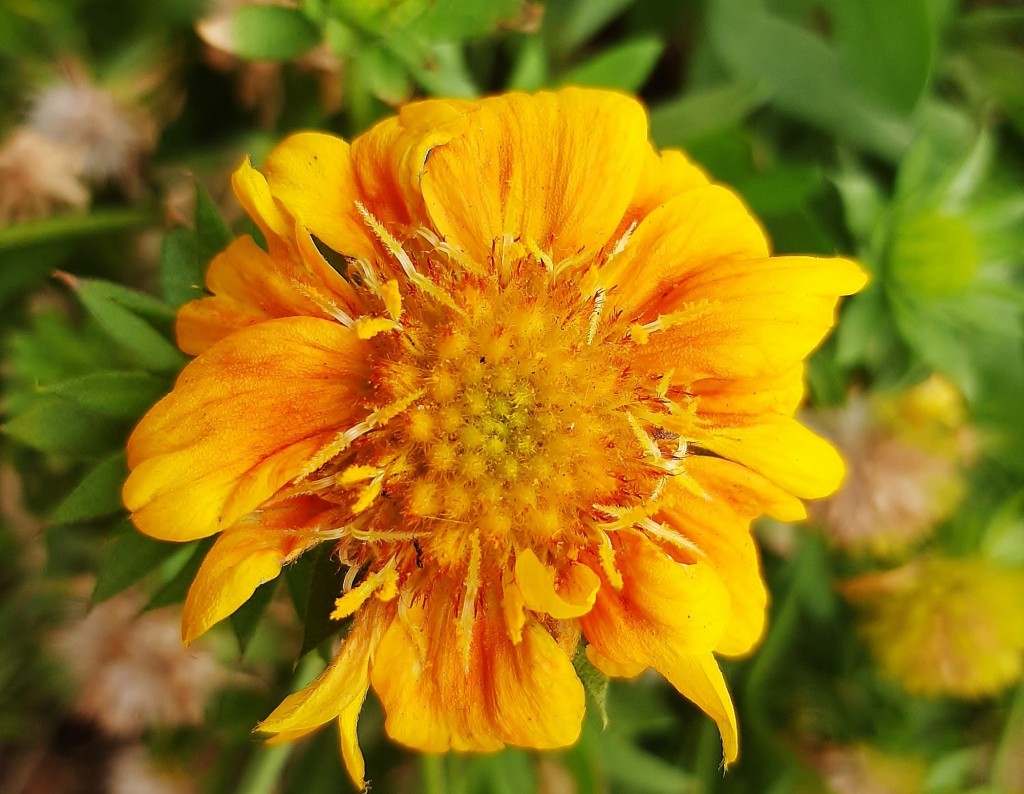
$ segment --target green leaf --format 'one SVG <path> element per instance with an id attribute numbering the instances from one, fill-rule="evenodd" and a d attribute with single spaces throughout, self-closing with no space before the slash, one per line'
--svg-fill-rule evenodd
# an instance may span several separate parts
<path id="1" fill-rule="evenodd" d="M 199 243 L 195 232 L 184 227 L 178 226 L 167 231 L 162 239 L 159 272 L 160 292 L 165 301 L 172 307 L 178 307 L 189 301 L 203 296 L 203 270 L 199 253 Z"/>
<path id="2" fill-rule="evenodd" d="M 231 243 L 233 236 L 223 218 L 217 205 L 202 184 L 197 181 L 195 187 L 195 211 L 194 220 L 195 232 L 198 244 L 198 254 L 200 265 L 200 277 L 211 259 Z"/>
<path id="3" fill-rule="evenodd" d="M 978 242 L 972 230 L 962 219 L 933 212 L 916 215 L 899 223 L 895 229 L 888 259 L 888 272 L 897 287 L 911 294 L 924 297 L 950 295 L 963 292 L 973 280 L 978 270 L 980 262 Z"/>
<path id="4" fill-rule="evenodd" d="M 912 140 L 914 128 L 909 119 L 891 111 L 865 95 L 844 72 L 837 53 L 811 32 L 766 12 L 761 2 L 746 0 L 712 0 L 710 4 L 708 30 L 716 52 L 736 78 L 766 83 L 773 92 L 774 102 L 779 108 L 862 148 L 894 161 L 900 158 Z"/>
<path id="5" fill-rule="evenodd" d="M 122 427 L 99 415 L 65 400 L 57 398 L 44 398 L 35 402 L 9 420 L 4 427 L 5 433 L 26 445 L 47 453 L 58 454 L 81 459 L 95 458 L 122 446 L 124 439 L 124 431 Z"/>
<path id="6" fill-rule="evenodd" d="M 121 524 L 124 529 L 109 539 L 104 547 L 91 600 L 98 603 L 113 597 L 139 581 L 176 553 L 180 553 L 183 549 L 180 545 L 155 540 L 137 531 L 128 521 Z"/>
<path id="7" fill-rule="evenodd" d="M 148 322 L 138 315 L 143 314 L 153 318 L 158 312 L 161 316 L 173 318 L 173 311 L 163 303 L 137 292 L 102 281 L 72 279 L 71 283 L 82 303 L 101 328 L 116 342 L 130 352 L 140 365 L 149 371 L 160 372 L 176 371 L 184 364 L 185 358 L 171 343 Z"/>
<path id="8" fill-rule="evenodd" d="M 695 778 L 659 757 L 644 750 L 612 731 L 597 734 L 597 741 L 602 755 L 609 780 L 627 787 L 632 791 L 653 794 L 678 794 L 695 790 Z"/>
<path id="9" fill-rule="evenodd" d="M 274 579 L 259 586 L 248 600 L 230 616 L 230 621 L 239 645 L 240 654 L 244 656 L 264 614 L 274 599 L 278 580 Z"/>
<path id="10" fill-rule="evenodd" d="M 582 45 L 619 14 L 637 1 L 635 0 L 563 0 L 559 2 L 546 4 L 543 29 L 550 47 L 557 52 L 563 54 L 571 51 Z"/>
<path id="11" fill-rule="evenodd" d="M 574 85 L 604 87 L 630 92 L 635 92 L 644 84 L 654 68 L 664 49 L 665 43 L 657 36 L 645 36 L 620 43 L 614 47 L 603 51 L 591 58 L 577 65 L 562 76 L 559 81 L 562 85 Z"/>
<path id="12" fill-rule="evenodd" d="M 379 99 L 387 104 L 395 106 L 407 101 L 411 97 L 412 87 L 410 77 L 404 64 L 387 48 L 380 44 L 368 43 L 360 50 L 361 66 L 360 73 L 365 81 L 370 92 Z"/>
<path id="13" fill-rule="evenodd" d="M 349 621 L 334 621 L 330 616 L 335 607 L 335 601 L 341 595 L 346 571 L 332 555 L 332 549 L 328 543 L 313 552 L 313 568 L 304 615 L 302 616 L 303 636 L 300 652 L 300 657 L 319 646 L 326 640 L 343 630 Z"/>
<path id="14" fill-rule="evenodd" d="M 246 60 L 267 61 L 282 61 L 294 59 L 315 47 L 321 41 L 321 33 L 317 26 L 299 10 L 275 5 L 245 5 L 235 10 L 232 15 L 228 34 L 228 41 L 231 53 Z"/>
<path id="15" fill-rule="evenodd" d="M 51 520 L 56 524 L 66 524 L 80 522 L 107 515 L 122 510 L 121 489 L 128 472 L 124 452 L 119 451 L 99 463 L 91 469 L 69 495 L 58 506 Z"/>
<path id="16" fill-rule="evenodd" d="M 82 376 L 39 387 L 39 394 L 58 396 L 110 418 L 136 419 L 168 391 L 169 385 L 167 380 L 143 371 L 105 371 Z"/>
<path id="17" fill-rule="evenodd" d="M 417 33 L 427 39 L 437 41 L 457 42 L 485 35 L 494 31 L 503 23 L 514 21 L 520 15 L 521 0 L 487 0 L 483 2 L 468 0 L 433 0 L 426 12 L 414 22 L 414 28 Z"/>
<path id="18" fill-rule="evenodd" d="M 395 53 L 407 58 L 406 65 L 415 81 L 430 94 L 437 96 L 471 99 L 479 96 L 479 90 L 467 66 L 462 48 L 456 44 L 443 43 L 435 44 L 420 52 Z"/>
<path id="19" fill-rule="evenodd" d="M 750 80 L 738 82 L 689 94 L 675 101 L 657 106 L 651 111 L 651 137 L 661 146 L 680 146 L 718 131 L 738 124 L 767 101 L 771 93 L 765 83 Z"/>
<path id="20" fill-rule="evenodd" d="M 823 175 L 820 169 L 814 166 L 779 166 L 737 183 L 736 187 L 757 215 L 780 215 L 800 210 L 817 194 L 821 192 L 825 184 Z"/>
<path id="21" fill-rule="evenodd" d="M 549 71 L 546 52 L 543 39 L 535 35 L 524 36 L 513 64 L 507 86 L 508 90 L 535 91 L 547 84 Z"/>
<path id="22" fill-rule="evenodd" d="M 183 602 L 192 583 L 207 553 L 216 539 L 211 537 L 183 545 L 178 544 L 178 549 L 172 558 L 168 559 L 169 576 L 147 604 L 144 610 L 148 611 Z"/>
<path id="23" fill-rule="evenodd" d="M 869 96 L 895 111 L 910 112 L 921 96 L 929 80 L 935 47 L 935 30 L 927 0 L 899 0 L 898 4 L 890 0 L 830 0 L 827 4 L 832 16 L 833 33 L 844 72 Z"/>
<path id="24" fill-rule="evenodd" d="M 136 208 L 124 209 L 99 209 L 87 215 L 59 215 L 35 221 L 7 225 L 0 228 L 0 253 L 40 244 L 130 230 L 158 223 L 159 215 L 152 209 L 146 208 L 140 209 Z"/>

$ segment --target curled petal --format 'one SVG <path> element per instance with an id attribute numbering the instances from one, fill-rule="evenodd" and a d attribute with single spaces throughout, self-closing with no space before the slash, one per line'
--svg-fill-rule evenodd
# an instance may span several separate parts
<path id="1" fill-rule="evenodd" d="M 578 617 L 591 609 L 600 585 L 600 578 L 586 565 L 575 563 L 567 565 L 558 587 L 556 586 L 555 573 L 542 563 L 530 548 L 521 551 L 516 557 L 515 572 L 516 582 L 524 598 L 525 606 L 532 610 L 545 613 L 556 619 L 561 620 Z"/>

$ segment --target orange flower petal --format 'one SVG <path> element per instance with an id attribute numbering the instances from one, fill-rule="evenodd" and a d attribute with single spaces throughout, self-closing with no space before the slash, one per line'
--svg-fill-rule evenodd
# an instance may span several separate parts
<path id="1" fill-rule="evenodd" d="M 791 417 L 767 413 L 756 416 L 722 415 L 703 418 L 686 431 L 687 437 L 715 454 L 744 465 L 789 492 L 802 498 L 819 498 L 835 492 L 844 477 L 845 469 L 842 459 L 833 446 Z"/>
<path id="2" fill-rule="evenodd" d="M 290 136 L 276 146 L 269 155 L 262 169 L 272 196 L 289 209 L 313 235 L 341 254 L 353 257 L 372 257 L 375 251 L 372 234 L 357 211 L 356 202 L 362 200 L 348 143 L 334 136 L 315 132 L 302 132 Z"/>
<path id="3" fill-rule="evenodd" d="M 578 737 L 584 710 L 584 693 L 571 662 L 546 629 L 533 619 L 526 620 L 521 641 L 514 645 L 501 619 L 496 593 L 488 606 L 478 605 L 467 668 L 452 624 L 450 598 L 446 588 L 436 588 L 426 599 L 426 605 L 415 605 L 391 623 L 377 650 L 370 679 L 387 712 L 386 728 L 392 739 L 425 752 L 464 751 L 494 751 L 507 744 L 540 749 L 563 747 L 573 743 Z"/>
<path id="4" fill-rule="evenodd" d="M 608 292 L 609 306 L 623 309 L 627 314 L 639 316 L 687 275 L 723 260 L 760 258 L 768 255 L 768 244 L 763 231 L 736 194 L 721 186 L 709 185 L 688 190 L 655 209 L 635 229 L 622 251 L 598 271 L 598 287 Z"/>
<path id="5" fill-rule="evenodd" d="M 429 215 L 438 231 L 478 261 L 487 261 L 494 243 L 507 236 L 549 254 L 555 262 L 603 248 L 619 225 L 633 194 L 649 151 L 644 110 L 636 101 L 619 94 L 571 88 L 555 93 L 509 94 L 480 101 L 464 133 L 433 149 L 422 169 L 421 186 Z"/>
<path id="6" fill-rule="evenodd" d="M 675 561 L 644 536 L 635 531 L 620 531 L 613 535 L 619 550 L 616 559 L 623 578 L 623 587 L 618 591 L 605 582 L 591 611 L 580 619 L 584 634 L 592 645 L 591 660 L 606 672 L 621 670 L 632 675 L 638 668 L 650 666 L 662 673 L 681 693 L 692 700 L 717 722 L 723 737 L 726 761 L 731 762 L 737 755 L 735 714 L 711 651 L 720 641 L 729 621 L 730 602 L 728 593 L 712 567 L 706 563 L 685 564 Z"/>
<path id="7" fill-rule="evenodd" d="M 295 732 L 306 732 L 321 726 L 338 717 L 346 707 L 355 702 L 362 703 L 369 685 L 369 664 L 374 648 L 373 635 L 381 616 L 376 612 L 370 612 L 356 619 L 338 654 L 326 669 L 312 682 L 298 692 L 288 696 L 268 717 L 257 725 L 255 731 L 272 734 L 287 734 Z"/>
<path id="8" fill-rule="evenodd" d="M 311 524 L 332 506 L 316 498 L 305 497 L 256 515 L 253 520 L 240 523 L 221 534 L 206 556 L 188 592 L 182 615 L 182 633 L 184 642 L 190 643 L 218 622 L 231 614 L 244 604 L 259 586 L 277 577 L 283 565 L 299 556 L 318 541 Z"/>
<path id="9" fill-rule="evenodd" d="M 421 101 L 403 106 L 396 117 L 384 120 L 354 140 L 352 146 L 352 154 L 362 200 L 372 214 L 384 223 L 410 227 L 426 224 L 427 219 L 420 187 L 420 175 L 424 164 L 435 148 L 446 143 L 466 129 L 474 104 L 446 99 Z"/>
<path id="10" fill-rule="evenodd" d="M 640 222 L 656 208 L 688 190 L 706 186 L 711 183 L 705 172 L 682 152 L 677 150 L 665 150 L 659 153 L 654 148 L 649 148 L 635 193 L 631 200 L 620 228 L 624 231 L 632 222 Z"/>
<path id="11" fill-rule="evenodd" d="M 353 422 L 366 373 L 362 344 L 349 329 L 315 318 L 285 318 L 262 323 L 223 339 L 185 368 L 172 393 L 159 402 L 141 421 L 128 442 L 128 458 L 131 471 L 122 495 L 137 527 L 154 537 L 171 540 L 191 540 L 231 526 L 302 472 L 309 459 L 342 429 Z"/>
<path id="12" fill-rule="evenodd" d="M 555 572 L 543 564 L 532 549 L 525 548 L 516 556 L 515 571 L 516 582 L 523 596 L 526 608 L 545 613 L 556 619 L 568 619 L 578 617 L 589 611 L 593 604 L 600 585 L 600 578 L 586 565 L 574 563 L 568 565 L 561 577 L 560 586 L 556 587 Z"/>

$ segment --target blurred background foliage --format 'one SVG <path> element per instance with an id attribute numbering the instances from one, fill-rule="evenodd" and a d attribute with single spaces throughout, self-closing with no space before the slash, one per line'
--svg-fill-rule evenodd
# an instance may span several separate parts
<path id="1" fill-rule="evenodd" d="M 203 268 L 236 232 L 253 230 L 230 195 L 228 175 L 246 153 L 258 162 L 284 133 L 311 126 L 352 137 L 408 99 L 580 84 L 637 92 L 648 105 L 654 142 L 687 150 L 715 179 L 734 185 L 765 224 L 779 253 L 855 254 L 873 274 L 871 285 L 844 306 L 840 326 L 810 362 L 807 420 L 842 447 L 851 468 L 845 489 L 798 527 L 766 522 L 757 527 L 772 599 L 770 628 L 757 654 L 726 666 L 744 737 L 741 761 L 725 775 L 715 726 L 655 678 L 609 685 L 587 673 L 592 705 L 579 746 L 564 752 L 419 759 L 386 741 L 379 705 L 369 703 L 360 727 L 370 775 L 378 791 L 600 793 L 1011 794 L 1024 791 L 1024 409 L 1024 10 L 1019 3 L 976 0 L 447 0 L 147 0 L 0 0 L 0 324 L 3 384 L 0 492 L 0 790 L 13 793 L 341 792 L 350 790 L 329 729 L 295 746 L 264 747 L 249 732 L 283 695 L 319 672 L 338 628 L 327 617 L 339 573 L 324 555 L 304 557 L 203 643 L 181 650 L 175 611 L 208 544 L 166 545 L 133 533 L 119 500 L 126 435 L 186 362 L 172 342 L 174 309 L 201 291 Z"/>

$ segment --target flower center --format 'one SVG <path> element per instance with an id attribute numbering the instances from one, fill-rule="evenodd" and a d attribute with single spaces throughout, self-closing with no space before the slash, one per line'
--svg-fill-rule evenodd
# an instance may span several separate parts
<path id="1" fill-rule="evenodd" d="M 388 473 L 384 493 L 372 524 L 384 536 L 389 526 L 415 536 L 421 553 L 443 564 L 464 564 L 471 543 L 499 552 L 553 542 L 581 545 L 592 521 L 600 520 L 596 505 L 632 506 L 651 494 L 659 475 L 647 465 L 626 410 L 637 401 L 642 385 L 629 366 L 628 345 L 594 336 L 595 301 L 582 299 L 572 284 L 560 284 L 537 262 L 524 259 L 514 277 L 460 273 L 441 285 L 451 300 L 443 311 L 434 303 L 403 301 L 402 331 L 374 338 L 376 402 L 400 401 L 403 394 L 417 394 L 415 402 L 381 432 L 355 445 L 358 463 L 369 460 Z"/>

